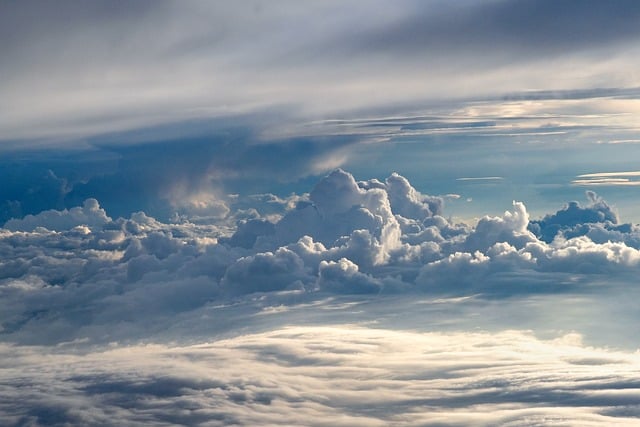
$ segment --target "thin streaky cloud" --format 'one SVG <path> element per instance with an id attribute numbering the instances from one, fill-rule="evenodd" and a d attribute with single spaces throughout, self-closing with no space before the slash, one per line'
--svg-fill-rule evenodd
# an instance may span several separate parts
<path id="1" fill-rule="evenodd" d="M 630 171 L 626 172 L 602 172 L 586 174 L 578 175 L 577 178 L 588 178 L 611 177 L 629 177 L 640 176 L 640 171 Z"/>
<path id="2" fill-rule="evenodd" d="M 618 140 L 602 141 L 599 143 L 614 144 L 635 144 L 640 143 L 640 139 L 620 139 Z"/>
<path id="3" fill-rule="evenodd" d="M 640 186 L 640 181 L 631 181 L 627 179 L 605 178 L 600 179 L 586 180 L 573 180 L 571 185 L 586 186 Z"/>
<path id="4" fill-rule="evenodd" d="M 495 181 L 504 180 L 504 178 L 499 176 L 488 176 L 486 177 L 463 177 L 455 179 L 458 181 Z"/>

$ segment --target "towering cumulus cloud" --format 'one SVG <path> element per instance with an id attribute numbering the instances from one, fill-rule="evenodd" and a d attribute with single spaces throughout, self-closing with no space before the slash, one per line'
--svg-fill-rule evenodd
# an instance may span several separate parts
<path id="1" fill-rule="evenodd" d="M 421 194 L 403 177 L 395 173 L 385 180 L 359 181 L 340 168 L 320 180 L 308 195 L 293 195 L 287 200 L 264 195 L 242 200 L 230 198 L 228 215 L 192 222 L 181 216 L 176 223 L 163 223 L 141 212 L 112 220 L 93 198 L 70 210 L 45 212 L 8 221 L 0 231 L 0 320 L 4 354 L 15 353 L 21 362 L 48 375 L 20 377 L 20 364 L 3 362 L 0 422 L 11 425 L 65 424 L 174 423 L 198 424 L 259 423 L 284 411 L 289 423 L 305 423 L 292 415 L 293 402 L 305 401 L 309 417 L 320 417 L 339 408 L 336 424 L 438 423 L 451 416 L 463 425 L 480 415 L 488 423 L 527 419 L 601 421 L 634 414 L 626 405 L 640 404 L 640 399 L 631 393 L 602 399 L 590 387 L 628 388 L 630 372 L 639 364 L 633 355 L 588 349 L 577 340 L 538 363 L 562 375 L 554 379 L 562 391 L 553 391 L 530 364 L 533 356 L 509 357 L 511 339 L 522 349 L 555 349 L 556 344 L 514 331 L 497 336 L 427 332 L 408 335 L 398 330 L 398 312 L 409 318 L 426 309 L 433 325 L 449 322 L 437 305 L 456 311 L 469 309 L 460 301 L 536 295 L 580 294 L 606 278 L 612 282 L 640 273 L 640 230 L 629 224 L 621 224 L 612 207 L 589 191 L 587 207 L 573 202 L 553 214 L 531 221 L 524 203 L 516 201 L 502 216 L 481 218 L 474 224 L 457 223 L 443 216 L 443 198 Z M 429 357 L 429 367 L 421 362 L 422 350 L 450 352 L 449 339 L 466 342 L 462 357 L 504 361 L 486 364 L 488 374 L 452 362 L 450 357 Z M 606 381 L 589 377 L 585 366 L 616 365 L 614 377 Z M 54 387 L 69 398 L 56 403 L 41 393 L 25 394 L 24 383 L 31 389 Z M 343 325 L 356 321 L 363 327 L 372 321 L 389 330 L 352 330 Z M 370 381 L 357 387 L 348 378 L 349 370 L 360 370 Z M 386 347 L 390 341 L 419 343 L 414 352 Z M 335 366 L 344 376 L 343 380 L 309 366 Z M 395 363 L 400 351 L 423 373 Z M 136 353 L 152 364 L 146 368 L 124 356 Z M 199 347 L 193 342 L 216 340 L 226 336 L 230 341 Z M 214 378 L 195 374 L 212 369 L 212 362 L 221 373 Z M 380 406 L 380 411 L 365 410 L 363 398 Z M 295 386 L 290 377 L 295 370 L 306 381 Z M 83 398 L 97 406 L 95 413 L 84 410 Z M 310 325 L 308 329 L 281 329 L 300 322 Z M 525 408 L 539 397 L 541 406 L 534 411 Z M 563 385 L 568 381 L 584 381 L 578 389 Z M 369 395 L 359 398 L 353 392 L 363 386 Z M 375 302 L 366 315 L 357 306 Z M 37 357 L 34 348 L 42 354 L 50 354 L 51 363 Z M 387 390 L 389 399 L 382 399 L 372 390 Z M 182 360 L 164 374 L 168 360 Z M 391 394 L 391 379 L 404 388 Z M 128 403 L 131 396 L 142 406 L 133 410 Z M 237 376 L 246 374 L 254 379 L 237 382 Z M 575 414 L 565 408 L 574 405 L 583 408 Z M 483 403 L 464 413 L 458 408 Z M 447 397 L 447 393 L 464 389 L 468 392 Z M 570 375 L 568 365 L 584 370 Z M 267 386 L 285 380 L 280 390 Z M 508 399 L 496 389 L 511 389 Z M 176 414 L 175 406 L 194 408 Z M 159 346 L 139 346 L 141 339 Z M 274 199 L 283 211 L 274 214 Z M 499 364 L 514 370 L 500 373 Z M 122 417 L 107 421 L 114 411 Z M 347 333 L 353 344 L 340 340 Z M 73 352 L 82 347 L 86 358 Z M 145 418 L 137 412 L 148 406 Z M 423 309 L 414 299 L 425 299 Z"/>

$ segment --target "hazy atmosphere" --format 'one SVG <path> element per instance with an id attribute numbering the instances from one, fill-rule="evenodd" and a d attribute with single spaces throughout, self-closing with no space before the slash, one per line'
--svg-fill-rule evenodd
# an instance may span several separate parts
<path id="1" fill-rule="evenodd" d="M 25 1 L 0 1 L 0 411 L 1 426 L 225 426 L 229 425 L 390 426 L 583 426 L 640 425 L 639 278 L 640 265 L 640 3 L 634 0 L 220 1 Z"/>

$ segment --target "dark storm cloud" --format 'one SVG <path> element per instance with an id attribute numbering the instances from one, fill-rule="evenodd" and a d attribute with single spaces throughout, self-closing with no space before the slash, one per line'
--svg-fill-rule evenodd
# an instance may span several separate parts
<path id="1" fill-rule="evenodd" d="M 91 197 L 96 197 L 117 208 L 131 210 L 135 198 L 143 198 L 147 201 L 138 205 L 137 209 L 162 206 L 162 200 L 170 199 L 173 186 L 180 185 L 185 193 L 175 197 L 182 197 L 202 189 L 224 189 L 231 191 L 238 187 L 246 189 L 253 182 L 263 191 L 279 182 L 291 182 L 323 171 L 327 166 L 322 163 L 326 161 L 332 166 L 332 156 L 338 155 L 337 165 L 341 163 L 340 152 L 357 141 L 352 137 L 330 138 L 317 137 L 259 142 L 259 137 L 246 130 L 231 130 L 227 135 L 215 135 L 194 139 L 183 139 L 140 145 L 129 145 L 106 149 L 119 155 L 118 168 L 110 174 L 94 177 L 75 186 L 66 197 L 73 203 Z M 112 188 L 123 188 L 125 194 L 113 193 Z"/>

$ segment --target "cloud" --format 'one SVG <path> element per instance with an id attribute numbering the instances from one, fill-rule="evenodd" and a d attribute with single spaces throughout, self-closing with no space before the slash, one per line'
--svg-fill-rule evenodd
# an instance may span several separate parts
<path id="1" fill-rule="evenodd" d="M 530 219 L 529 197 L 561 175 L 564 185 L 630 188 L 638 183 L 634 166 L 639 91 L 637 77 L 640 6 L 635 2 L 554 1 L 368 2 L 325 1 L 268 3 L 142 2 L 129 6 L 98 0 L 82 4 L 61 0 L 54 5 L 28 1 L 0 3 L 0 153 L 0 377 L 0 425 L 286 424 L 383 425 L 638 424 L 636 353 L 583 345 L 574 329 L 598 336 L 607 347 L 625 334 L 634 347 L 637 318 L 633 284 L 640 267 L 640 228 L 622 221 L 612 206 L 588 191 L 588 204 L 572 203 L 539 219 Z M 474 200 L 476 222 L 459 222 L 453 197 L 425 195 L 395 170 L 397 166 L 428 192 L 459 193 L 461 200 Z M 512 208 L 499 215 L 503 205 L 478 193 L 499 184 Z"/>
<path id="2" fill-rule="evenodd" d="M 255 292 L 266 292 L 285 289 L 293 287 L 299 287 L 298 283 L 302 284 L 309 279 L 303 262 L 297 254 L 285 248 L 280 248 L 274 253 L 266 252 L 239 259 L 228 268 L 222 280 L 223 289 L 233 294 L 243 294 Z"/>
<path id="3" fill-rule="evenodd" d="M 436 8 L 427 6 L 415 9 L 413 15 L 375 34 L 365 34 L 362 40 L 369 43 L 369 48 L 384 50 L 397 48 L 403 53 L 420 51 L 426 53 L 447 49 L 471 53 L 481 47 L 500 46 L 496 51 L 523 51 L 535 56 L 557 55 L 570 50 L 575 51 L 617 41 L 633 40 L 640 36 L 632 21 L 640 14 L 640 10 L 633 1 L 621 1 L 611 8 L 607 8 L 595 1 L 585 3 L 570 1 L 561 5 L 549 0 L 527 2 L 499 1 L 486 4 L 462 4 Z M 608 22 L 612 26 L 604 28 L 600 26 Z M 496 52 L 496 58 L 501 56 Z M 621 24 L 616 28 L 615 23 Z"/>
<path id="4" fill-rule="evenodd" d="M 339 239 L 348 237 L 360 231 L 366 231 L 372 237 L 370 249 L 376 252 L 374 263 L 384 262 L 390 252 L 400 244 L 400 226 L 393 214 L 387 191 L 380 188 L 360 188 L 351 174 L 338 169 L 321 180 L 310 193 L 309 199 L 311 203 L 299 205 L 298 209 L 290 211 L 275 226 L 275 240 L 279 245 L 295 241 L 306 235 L 326 245 L 334 246 Z M 417 200 L 411 201 L 406 197 L 401 203 L 414 203 L 414 206 L 424 206 L 426 216 L 430 212 L 428 206 Z M 405 187 L 405 191 L 414 190 L 410 187 Z"/>
<path id="5" fill-rule="evenodd" d="M 502 217 L 492 217 L 486 216 L 480 219 L 475 228 L 466 238 L 464 244 L 465 250 L 470 251 L 480 250 L 484 251 L 496 243 L 507 243 L 516 247 L 520 248 L 531 242 L 535 241 L 534 236 L 528 231 L 527 227 L 529 223 L 529 215 L 524 204 L 520 202 L 513 202 L 514 212 L 506 211 Z"/>
<path id="6" fill-rule="evenodd" d="M 547 215 L 540 220 L 532 221 L 529 225 L 529 229 L 535 233 L 538 237 L 547 242 L 552 241 L 555 236 L 562 232 L 568 237 L 573 237 L 579 235 L 585 234 L 590 224 L 596 224 L 601 223 L 610 228 L 614 228 L 618 222 L 618 216 L 614 209 L 592 191 L 587 191 L 586 194 L 590 203 L 585 207 L 581 207 L 578 202 L 571 202 L 562 209 L 553 214 Z M 579 232 L 584 229 L 584 233 Z"/>
<path id="7" fill-rule="evenodd" d="M 588 191 L 589 204 L 583 207 L 575 202 L 538 220 L 530 220 L 525 204 L 518 202 L 501 216 L 484 216 L 474 224 L 456 223 L 441 216 L 444 209 L 442 198 L 420 194 L 404 177 L 394 173 L 386 180 L 356 181 L 350 173 L 337 169 L 319 181 L 309 194 L 281 199 L 267 195 L 248 198 L 229 197 L 229 213 L 223 218 L 210 216 L 205 221 L 197 212 L 192 222 L 187 215 L 177 222 L 165 223 L 140 212 L 125 218 L 111 219 L 94 198 L 86 200 L 83 206 L 61 211 L 47 211 L 19 220 L 11 220 L 0 231 L 0 303 L 2 332 L 7 339 L 38 344 L 65 341 L 91 336 L 99 341 L 115 339 L 122 334 L 142 335 L 170 322 L 176 316 L 188 316 L 207 307 L 257 295 L 289 293 L 342 295 L 419 293 L 454 295 L 482 294 L 488 298 L 499 296 L 554 293 L 585 290 L 605 274 L 613 280 L 625 280 L 640 269 L 640 231 L 633 225 L 620 223 L 614 209 L 598 196 Z M 127 324 L 125 331 L 113 328 L 113 322 Z M 258 209 L 249 209 L 252 202 Z"/>
<path id="8" fill-rule="evenodd" d="M 2 345 L 3 382 L 0 403 L 0 419 L 5 425 L 36 424 L 78 424 L 125 425 L 160 424 L 218 425 L 240 424 L 333 425 L 529 425 L 574 424 L 587 425 L 637 425 L 638 354 L 583 345 L 580 336 L 574 333 L 543 340 L 523 331 L 481 332 L 422 332 L 340 325 L 319 326 L 278 328 L 192 345 L 120 345 L 78 353 L 64 347 L 56 349 Z"/>
<path id="9" fill-rule="evenodd" d="M 640 176 L 640 172 L 636 171 L 631 171 L 629 172 L 609 172 L 585 174 L 579 175 L 571 182 L 573 185 L 588 186 L 633 186 L 640 185 L 640 181 L 635 180 Z"/>
<path id="10" fill-rule="evenodd" d="M 606 177 L 629 176 L 640 176 L 640 171 L 632 171 L 628 172 L 611 172 L 595 173 L 578 175 L 578 178 L 597 178 Z"/>
<path id="11" fill-rule="evenodd" d="M 420 220 L 429 217 L 442 214 L 443 202 L 441 198 L 426 196 L 421 194 L 411 186 L 408 180 L 394 172 L 386 181 L 386 186 L 382 187 L 387 191 L 391 206 L 395 214 L 408 218 Z"/>
<path id="12" fill-rule="evenodd" d="M 28 214 L 36 214 L 48 209 L 63 209 L 64 205 L 64 199 L 69 190 L 69 182 L 66 177 L 57 175 L 51 168 L 52 165 L 41 165 L 36 161 L 32 161 L 27 165 L 16 165 L 16 159 L 8 155 L 0 171 L 0 177 L 4 184 L 0 192 L 0 222 L 4 223 L 11 218 L 20 218 Z"/>
<path id="13" fill-rule="evenodd" d="M 321 290 L 332 292 L 341 293 L 358 294 L 379 293 L 383 286 L 381 282 L 370 276 L 359 272 L 356 264 L 345 258 L 342 258 L 336 262 L 334 261 L 321 261 L 319 266 L 318 281 L 318 285 Z"/>
<path id="14" fill-rule="evenodd" d="M 82 207 L 76 207 L 69 210 L 60 211 L 50 210 L 42 212 L 36 215 L 28 215 L 22 219 L 11 219 L 5 223 L 4 228 L 14 231 L 33 231 L 39 227 L 54 231 L 70 230 L 74 228 L 86 226 L 90 228 L 100 228 L 111 221 L 104 210 L 99 205 L 97 200 L 93 199 L 87 199 L 84 203 Z"/>
<path id="15" fill-rule="evenodd" d="M 442 424 L 478 425 L 520 423 L 633 424 L 637 417 L 637 355 L 631 350 L 614 350 L 592 345 L 624 342 L 627 347 L 635 346 L 633 331 L 619 327 L 637 321 L 631 282 L 640 269 L 640 232 L 636 226 L 621 223 L 612 207 L 592 192 L 587 206 L 573 204 L 533 222 L 521 201 L 499 216 L 484 216 L 474 224 L 456 223 L 442 216 L 445 210 L 441 197 L 423 195 L 397 173 L 384 180 L 357 181 L 345 170 L 336 170 L 319 181 L 308 195 L 229 197 L 229 215 L 224 218 L 166 223 L 142 213 L 112 220 L 93 198 L 80 207 L 42 213 L 7 223 L 0 231 L 0 348 L 1 363 L 0 424 L 172 424 L 210 425 L 282 423 L 306 425 L 311 420 L 349 425 Z M 237 218 L 238 227 L 230 227 L 229 219 Z M 584 345 L 580 333 L 590 334 Z"/>
<path id="16" fill-rule="evenodd" d="M 598 2 L 532 2 L 496 1 L 480 4 L 469 2 L 454 5 L 441 1 L 423 3 L 407 0 L 392 7 L 381 1 L 366 6 L 356 2 L 316 1 L 304 6 L 289 1 L 277 10 L 259 1 L 251 4 L 213 5 L 201 2 L 185 5 L 169 1 L 142 3 L 131 9 L 97 0 L 78 8 L 73 2 L 61 1 L 55 8 L 30 2 L 2 5 L 2 75 L 2 108 L 8 112 L 0 120 L 2 148 L 44 142 L 57 147 L 62 143 L 77 145 L 87 137 L 170 124 L 267 112 L 276 114 L 271 129 L 294 128 L 301 119 L 348 118 L 352 111 L 454 99 L 501 95 L 530 90 L 602 90 L 602 81 L 622 91 L 638 85 L 634 78 L 618 71 L 638 66 L 634 55 L 630 55 L 639 36 L 635 23 L 640 12 L 634 1 L 619 1 L 605 8 Z M 332 155 L 323 159 L 336 168 Z M 288 115 L 280 114 L 285 107 L 296 113 Z M 36 104 L 28 101 L 36 97 L 42 101 Z M 64 58 L 53 53 L 64 50 Z"/>
<path id="17" fill-rule="evenodd" d="M 458 181 L 497 181 L 502 180 L 505 178 L 494 176 L 496 177 L 467 177 L 457 178 Z"/>
<path id="18" fill-rule="evenodd" d="M 640 181 L 630 181 L 629 179 L 621 178 L 604 178 L 600 179 L 579 180 L 573 180 L 572 184 L 576 185 L 585 186 L 635 186 L 640 185 Z"/>
<path id="19" fill-rule="evenodd" d="M 64 148 L 59 151 L 37 150 L 9 154 L 0 161 L 0 177 L 6 184 L 0 190 L 0 222 L 51 209 L 59 210 L 72 208 L 90 198 L 96 199 L 114 216 L 128 217 L 132 212 L 143 211 L 165 221 L 175 216 L 224 217 L 228 212 L 230 200 L 226 200 L 225 193 L 249 194 L 278 191 L 283 183 L 295 183 L 305 178 L 341 165 L 347 150 L 358 142 L 357 137 L 339 136 L 328 138 L 324 137 L 265 139 L 260 136 L 260 118 L 256 116 L 243 116 L 207 124 L 206 130 L 200 129 L 198 123 L 181 126 L 177 129 L 169 127 L 154 130 L 159 134 L 158 139 L 133 132 L 107 136 L 91 140 L 92 147 L 79 150 Z M 331 166 L 324 165 L 326 159 L 337 157 L 343 158 Z M 254 202 L 250 207 L 265 208 Z"/>

